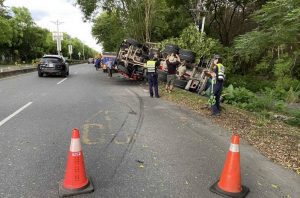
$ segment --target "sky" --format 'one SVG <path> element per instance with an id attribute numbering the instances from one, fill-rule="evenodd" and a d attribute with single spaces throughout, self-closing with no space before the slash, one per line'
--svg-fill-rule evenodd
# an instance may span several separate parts
<path id="1" fill-rule="evenodd" d="M 74 6 L 75 0 L 5 0 L 3 5 L 10 7 L 14 6 L 17 7 L 24 7 L 28 8 L 36 24 L 41 27 L 45 28 L 52 32 L 52 31 L 56 31 L 56 26 L 53 22 L 58 20 L 63 23 L 59 26 L 59 30 L 68 34 L 74 38 L 76 37 L 90 47 L 98 51 L 102 51 L 102 47 L 98 44 L 96 44 L 96 40 L 93 38 L 91 33 L 92 25 L 91 23 L 83 23 L 83 15 L 80 10 L 80 9 Z"/>

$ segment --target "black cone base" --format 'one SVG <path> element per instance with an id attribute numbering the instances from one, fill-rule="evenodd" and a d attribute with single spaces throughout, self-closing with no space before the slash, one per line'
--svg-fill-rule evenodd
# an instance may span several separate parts
<path id="1" fill-rule="evenodd" d="M 247 186 L 242 186 L 242 191 L 238 193 L 234 193 L 226 192 L 219 188 L 218 185 L 219 179 L 217 182 L 212 185 L 212 186 L 208 189 L 212 192 L 227 198 L 242 198 L 246 197 L 249 192 L 250 192 L 249 188 L 245 187 Z"/>
<path id="2" fill-rule="evenodd" d="M 94 191 L 94 188 L 91 180 L 89 179 L 91 178 L 88 178 L 89 182 L 88 185 L 80 189 L 67 189 L 63 187 L 63 182 L 60 182 L 59 187 L 59 196 L 60 198 L 72 196 L 81 194 L 85 194 L 90 193 Z"/>

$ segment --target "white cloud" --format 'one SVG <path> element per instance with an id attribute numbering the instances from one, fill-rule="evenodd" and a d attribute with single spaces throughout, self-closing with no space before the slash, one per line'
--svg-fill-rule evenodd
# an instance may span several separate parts
<path id="1" fill-rule="evenodd" d="M 51 31 L 56 31 L 56 25 L 51 22 L 58 20 L 63 22 L 59 27 L 61 31 L 65 32 L 73 37 L 76 37 L 92 48 L 98 51 L 102 51 L 101 45 L 96 44 L 96 40 L 92 37 L 91 33 L 92 23 L 84 23 L 82 19 L 83 15 L 79 9 L 74 6 L 74 0 L 5 0 L 4 5 L 11 7 L 13 6 L 18 7 L 22 6 L 28 8 L 37 25 L 41 27 L 46 28 Z"/>

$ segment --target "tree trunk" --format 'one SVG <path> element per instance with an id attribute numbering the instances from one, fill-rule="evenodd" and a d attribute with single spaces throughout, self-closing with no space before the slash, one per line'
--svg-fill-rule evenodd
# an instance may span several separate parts
<path id="1" fill-rule="evenodd" d="M 153 0 L 146 0 L 145 5 L 145 38 L 146 42 L 150 42 L 151 38 L 151 15 Z"/>

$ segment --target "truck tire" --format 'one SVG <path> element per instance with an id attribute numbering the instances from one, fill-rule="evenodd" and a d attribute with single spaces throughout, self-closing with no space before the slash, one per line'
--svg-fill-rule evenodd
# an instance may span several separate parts
<path id="1" fill-rule="evenodd" d="M 135 39 L 129 38 L 125 40 L 127 41 L 126 42 L 130 44 L 131 45 L 137 46 L 140 45 Z"/>
<path id="2" fill-rule="evenodd" d="M 179 48 L 177 45 L 169 44 L 168 43 L 165 47 L 164 51 L 163 52 L 168 54 L 172 54 L 173 53 L 178 54 Z"/>
<path id="3" fill-rule="evenodd" d="M 180 59 L 193 63 L 195 62 L 195 53 L 189 50 L 181 49 L 179 51 L 179 55 Z"/>

